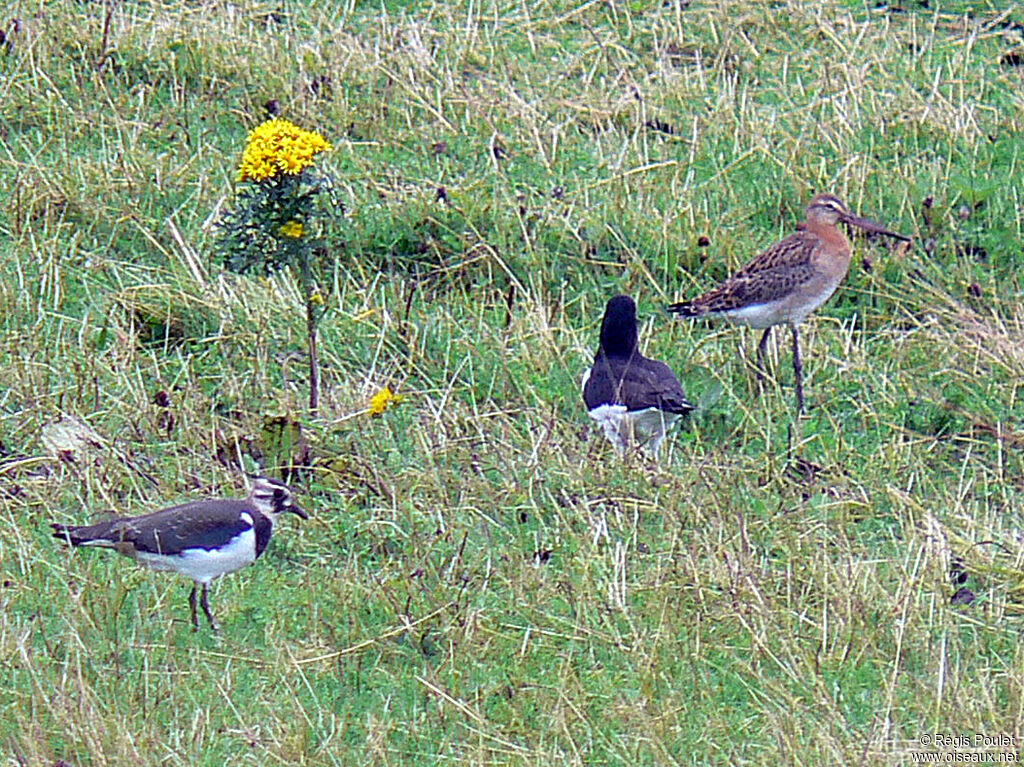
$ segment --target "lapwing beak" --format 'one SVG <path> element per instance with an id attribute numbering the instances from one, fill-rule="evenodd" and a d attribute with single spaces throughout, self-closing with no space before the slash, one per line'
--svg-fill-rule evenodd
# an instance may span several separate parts
<path id="1" fill-rule="evenodd" d="M 869 233 L 880 234 L 888 236 L 904 241 L 911 241 L 912 237 L 893 232 L 870 220 L 862 218 L 850 214 L 842 217 L 842 221 L 847 224 L 861 229 Z"/>
<path id="2" fill-rule="evenodd" d="M 284 510 L 293 513 L 299 517 L 304 520 L 309 520 L 309 515 L 303 509 L 294 503 L 290 503 L 289 505 L 284 508 Z"/>

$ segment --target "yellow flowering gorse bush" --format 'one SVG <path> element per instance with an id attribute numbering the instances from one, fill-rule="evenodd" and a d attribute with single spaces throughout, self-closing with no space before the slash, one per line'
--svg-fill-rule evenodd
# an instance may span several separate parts
<path id="1" fill-rule="evenodd" d="M 314 167 L 316 156 L 333 148 L 318 132 L 303 130 L 287 119 L 273 118 L 262 123 L 249 133 L 238 169 L 235 205 L 225 208 L 218 222 L 218 250 L 227 268 L 238 273 L 260 271 L 265 274 L 280 268 L 296 267 L 304 296 L 309 366 L 310 412 L 316 414 L 318 405 L 319 365 L 316 349 L 317 324 L 325 309 L 326 299 L 317 284 L 317 273 L 323 261 L 313 262 L 314 249 L 328 253 L 324 237 L 339 205 L 333 203 L 331 173 Z"/>
<path id="2" fill-rule="evenodd" d="M 304 130 L 284 118 L 276 118 L 264 122 L 250 132 L 239 168 L 238 181 L 264 181 L 281 173 L 295 175 L 313 163 L 313 159 L 317 154 L 332 149 L 331 144 L 318 133 Z"/>
<path id="3" fill-rule="evenodd" d="M 292 264 L 308 266 L 312 238 L 325 230 L 318 220 L 339 206 L 318 202 L 323 194 L 330 195 L 332 187 L 330 174 L 315 167 L 317 157 L 334 147 L 317 131 L 302 129 L 287 119 L 274 118 L 264 121 L 249 132 L 238 168 L 237 204 L 225 210 L 219 221 L 219 247 L 227 267 L 233 271 L 244 272 L 256 269 L 268 271 Z"/>

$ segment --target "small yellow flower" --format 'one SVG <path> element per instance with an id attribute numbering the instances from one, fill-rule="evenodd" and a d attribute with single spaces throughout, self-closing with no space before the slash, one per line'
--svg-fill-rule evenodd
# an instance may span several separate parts
<path id="1" fill-rule="evenodd" d="M 401 395 L 395 395 L 389 387 L 385 386 L 371 398 L 369 408 L 369 414 L 373 416 L 381 414 L 390 407 L 397 404 L 403 399 Z"/>
<path id="2" fill-rule="evenodd" d="M 264 181 L 282 173 L 296 175 L 311 164 L 316 154 L 333 148 L 319 133 L 303 130 L 286 119 L 276 118 L 264 122 L 250 132 L 239 168 L 238 181 Z"/>
<path id="3" fill-rule="evenodd" d="M 294 175 L 298 174 L 308 163 L 300 156 L 296 154 L 287 154 L 281 153 L 277 159 L 277 164 L 281 171 L 287 174 Z"/>
<path id="4" fill-rule="evenodd" d="M 316 305 L 321 305 L 321 306 L 325 303 L 325 299 L 323 295 L 319 290 L 315 290 L 310 297 L 310 302 Z"/>
<path id="5" fill-rule="evenodd" d="M 302 237 L 304 233 L 304 226 L 301 221 L 291 220 L 284 224 L 279 229 L 279 234 L 285 238 L 294 239 L 298 239 Z"/>

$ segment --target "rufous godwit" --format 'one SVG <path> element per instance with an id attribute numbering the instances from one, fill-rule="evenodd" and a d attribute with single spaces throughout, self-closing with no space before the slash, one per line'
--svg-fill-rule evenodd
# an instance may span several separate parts
<path id="1" fill-rule="evenodd" d="M 806 218 L 799 230 L 773 245 L 752 260 L 722 284 L 690 301 L 671 304 L 667 310 L 685 317 L 718 316 L 764 331 L 757 350 L 759 381 L 762 375 L 766 345 L 772 327 L 784 323 L 791 324 L 793 343 L 793 361 L 798 412 L 803 412 L 804 406 L 798 325 L 813 311 L 829 299 L 847 274 L 852 247 L 838 225 L 844 223 L 872 233 L 882 234 L 907 241 L 912 238 L 888 230 L 872 221 L 855 216 L 839 198 L 831 194 L 819 194 L 813 198 L 806 209 Z"/>

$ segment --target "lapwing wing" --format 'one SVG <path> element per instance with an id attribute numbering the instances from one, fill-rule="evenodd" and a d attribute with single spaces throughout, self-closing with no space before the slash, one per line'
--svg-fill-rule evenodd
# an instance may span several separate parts
<path id="1" fill-rule="evenodd" d="M 282 512 L 291 512 L 305 520 L 309 516 L 294 502 L 290 487 L 276 480 L 258 476 L 247 499 L 210 499 L 191 502 L 135 517 L 120 517 L 89 525 L 71 525 L 52 523 L 53 535 L 73 546 L 110 548 L 153 570 L 177 572 L 194 580 L 189 599 L 193 631 L 199 628 L 196 605 L 197 587 L 202 586 L 200 603 L 212 630 L 220 631 L 208 603 L 208 588 L 210 580 L 252 564 L 266 549 L 276 520 Z"/>
<path id="2" fill-rule="evenodd" d="M 912 238 L 890 231 L 875 222 L 855 216 L 839 198 L 831 194 L 819 194 L 812 199 L 806 209 L 806 219 L 796 232 L 771 246 L 719 286 L 691 300 L 670 305 L 667 310 L 685 317 L 717 316 L 764 331 L 757 350 L 758 380 L 762 380 L 766 347 L 772 326 L 787 323 L 791 325 L 797 411 L 804 412 L 804 402 L 798 326 L 812 312 L 828 300 L 846 276 L 851 258 L 851 246 L 838 224 L 843 223 L 868 231 L 906 241 Z"/>
<path id="3" fill-rule="evenodd" d="M 639 352 L 635 302 L 629 296 L 620 295 L 608 300 L 600 332 L 600 344 L 592 367 L 585 372 L 581 382 L 583 398 L 591 418 L 600 425 L 606 437 L 622 455 L 633 441 L 639 445 L 647 445 L 655 459 L 667 431 L 678 419 L 696 408 L 686 398 L 679 380 L 665 363 L 645 357 Z"/>

